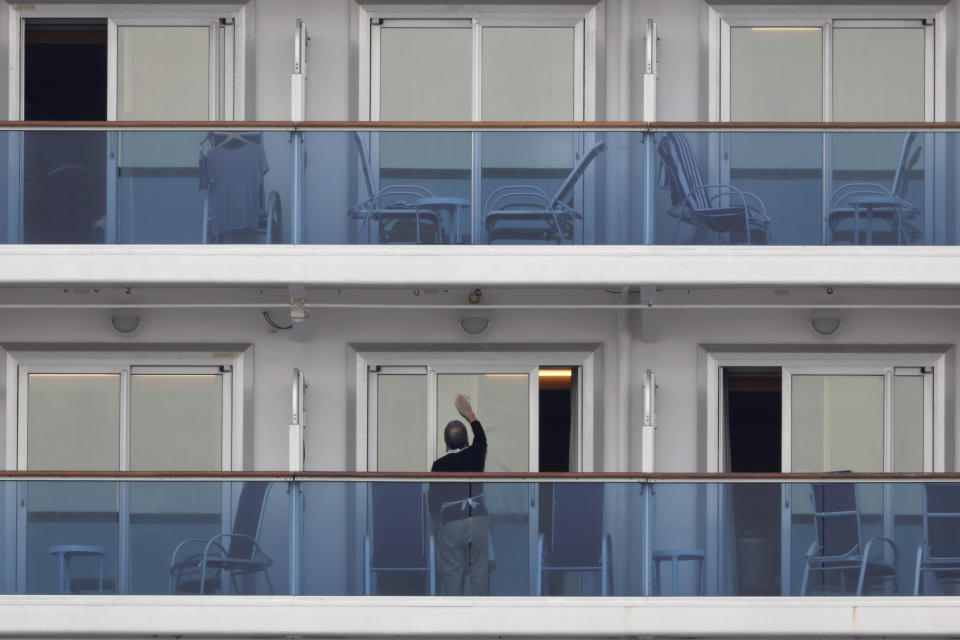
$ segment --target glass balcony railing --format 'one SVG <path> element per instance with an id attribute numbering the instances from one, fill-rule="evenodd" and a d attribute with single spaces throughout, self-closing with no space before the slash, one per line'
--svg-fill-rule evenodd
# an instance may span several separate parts
<path id="1" fill-rule="evenodd" d="M 647 125 L 565 129 L 451 128 L 222 128 L 207 130 L 172 126 L 168 129 L 23 127 L 0 132 L 0 243 L 189 244 L 238 244 L 664 245 L 960 245 L 955 203 L 960 196 L 955 132 L 942 129 L 889 130 L 665 128 Z"/>
<path id="2" fill-rule="evenodd" d="M 1 482 L 0 593 L 369 595 L 642 596 L 958 595 L 960 581 L 960 484 L 927 478 L 898 481 L 790 477 L 757 481 L 635 476 L 618 478 L 438 478 L 276 477 L 271 479 L 99 478 L 28 479 L 9 477 Z"/>

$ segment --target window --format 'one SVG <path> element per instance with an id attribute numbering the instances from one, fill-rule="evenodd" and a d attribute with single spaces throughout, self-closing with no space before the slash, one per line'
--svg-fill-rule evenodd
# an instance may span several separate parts
<path id="1" fill-rule="evenodd" d="M 943 446 L 944 414 L 934 399 L 943 387 L 944 364 L 942 354 L 920 353 L 872 354 L 868 356 L 851 353 L 794 354 L 788 353 L 730 353 L 723 350 L 707 355 L 707 384 L 712 390 L 707 405 L 709 447 L 717 447 L 707 460 L 716 461 L 708 471 L 824 472 L 837 471 L 878 472 L 917 472 L 942 470 L 945 464 Z"/>
<path id="2" fill-rule="evenodd" d="M 242 381 L 235 378 L 235 369 L 242 364 L 243 355 L 205 358 L 183 354 L 174 357 L 145 354 L 63 354 L 11 353 L 13 379 L 8 379 L 8 407 L 15 407 L 14 419 L 8 422 L 8 443 L 13 443 L 13 451 L 7 451 L 8 467 L 27 470 L 212 471 L 242 469 Z"/>
<path id="3" fill-rule="evenodd" d="M 831 13 L 798 18 L 795 11 L 778 16 L 775 8 L 766 7 L 762 12 L 732 9 L 712 10 L 717 27 L 712 52 L 719 72 L 717 117 L 722 121 L 933 121 L 942 109 L 942 64 L 937 64 L 935 50 L 937 15 L 918 15 L 917 10 L 889 8 L 882 19 L 866 19 L 854 10 L 834 9 Z"/>
<path id="4" fill-rule="evenodd" d="M 357 409 L 357 465 L 358 470 L 427 472 L 435 459 L 444 453 L 443 429 L 450 420 L 460 419 L 453 406 L 456 395 L 467 395 L 491 442 L 485 470 L 510 472 L 591 470 L 593 463 L 593 352 L 476 354 L 470 353 L 359 352 L 357 356 L 357 370 L 367 372 L 358 378 Z"/>
<path id="5" fill-rule="evenodd" d="M 449 12 L 458 19 L 438 19 L 444 12 L 442 7 L 431 9 L 423 18 L 384 11 L 361 12 L 361 20 L 369 21 L 369 58 L 361 68 L 361 100 L 371 120 L 448 121 L 484 120 L 489 121 L 564 121 L 592 119 L 594 95 L 591 85 L 595 76 L 594 55 L 587 55 L 588 43 L 595 43 L 596 10 L 550 8 L 534 16 L 502 6 L 495 11 L 477 10 L 475 15 L 466 19 L 462 8 Z M 517 59 L 524 59 L 524 65 L 514 64 Z"/>
<path id="6" fill-rule="evenodd" d="M 10 59 L 15 68 L 10 75 L 10 119 L 72 120 L 91 119 L 122 120 L 224 120 L 243 119 L 243 101 L 237 98 L 243 87 L 243 24 L 245 15 L 242 7 L 227 5 L 216 11 L 168 11 L 163 6 L 54 4 L 46 5 L 18 5 L 12 8 L 12 20 L 23 28 L 11 31 Z M 83 73 L 68 72 L 74 61 L 83 63 Z"/>

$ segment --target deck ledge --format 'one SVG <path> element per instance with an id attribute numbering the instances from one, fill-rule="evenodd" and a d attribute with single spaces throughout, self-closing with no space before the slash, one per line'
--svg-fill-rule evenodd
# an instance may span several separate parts
<path id="1" fill-rule="evenodd" d="M 458 598 L 282 596 L 23 596 L 0 596 L 0 637 L 153 636 L 201 637 L 222 636 L 278 638 L 381 637 L 681 637 L 685 638 L 790 636 L 954 638 L 960 626 L 960 597 L 885 597 L 863 598 L 831 597 L 605 598 L 542 598 L 522 597 Z"/>
<path id="2" fill-rule="evenodd" d="M 644 246 L 508 247 L 288 245 L 209 245 L 0 245 L 0 285 L 100 284 L 277 285 L 292 283 L 320 286 L 618 286 L 650 284 L 664 286 L 709 286 L 713 285 L 778 286 L 827 285 L 846 286 L 960 286 L 960 247 L 788 247 Z"/>

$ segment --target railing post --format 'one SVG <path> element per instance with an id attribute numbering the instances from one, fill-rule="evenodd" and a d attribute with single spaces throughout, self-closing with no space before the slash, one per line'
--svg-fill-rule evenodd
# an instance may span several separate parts
<path id="1" fill-rule="evenodd" d="M 643 506 L 641 534 L 642 562 L 642 596 L 649 596 L 653 595 L 651 582 L 652 542 L 652 524 L 651 520 L 653 511 L 653 484 L 648 481 L 642 483 Z"/>
<path id="2" fill-rule="evenodd" d="M 290 240 L 290 244 L 299 244 L 303 242 L 302 234 L 303 230 L 303 178 L 306 162 L 302 131 L 295 128 L 291 133 L 292 172 L 291 193 Z"/>
<path id="3" fill-rule="evenodd" d="M 289 581 L 289 595 L 299 595 L 301 591 L 300 548 L 302 537 L 301 533 L 302 519 L 300 493 L 300 482 L 294 479 L 288 482 L 289 510 L 289 565 L 288 569 Z"/>
<path id="4" fill-rule="evenodd" d="M 643 223 L 642 236 L 644 245 L 655 245 L 655 150 L 654 139 L 655 135 L 652 130 L 646 129 L 643 135 L 644 150 L 643 155 Z"/>
<path id="5" fill-rule="evenodd" d="M 120 131 L 111 130 L 106 133 L 107 138 L 106 142 L 107 154 L 105 159 L 106 163 L 105 225 L 104 232 L 104 244 L 118 244 L 118 208 L 117 195 L 119 171 L 119 160 L 118 156 Z M 134 238 L 130 238 L 131 243 Z"/>
<path id="6" fill-rule="evenodd" d="M 472 235 L 471 240 L 471 245 L 479 245 L 484 244 L 484 231 L 482 206 L 481 175 L 482 171 L 481 162 L 481 135 L 479 130 L 473 130 L 471 134 L 471 202 L 470 206 Z"/>

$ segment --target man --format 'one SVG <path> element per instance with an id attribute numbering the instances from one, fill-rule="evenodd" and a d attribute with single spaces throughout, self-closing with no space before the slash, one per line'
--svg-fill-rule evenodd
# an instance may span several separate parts
<path id="1" fill-rule="evenodd" d="M 482 502 L 482 483 L 441 483 L 432 483 L 429 492 L 430 509 L 435 522 L 439 523 L 439 561 L 442 584 L 446 595 L 463 595 L 465 573 L 469 573 L 471 595 L 487 595 L 489 590 L 488 577 L 488 517 Z M 487 442 L 483 429 L 465 396 L 458 395 L 454 403 L 458 411 L 469 423 L 473 432 L 473 444 L 469 445 L 466 427 L 459 419 L 449 422 L 443 430 L 447 453 L 432 464 L 431 472 L 480 472 L 484 470 Z"/>

